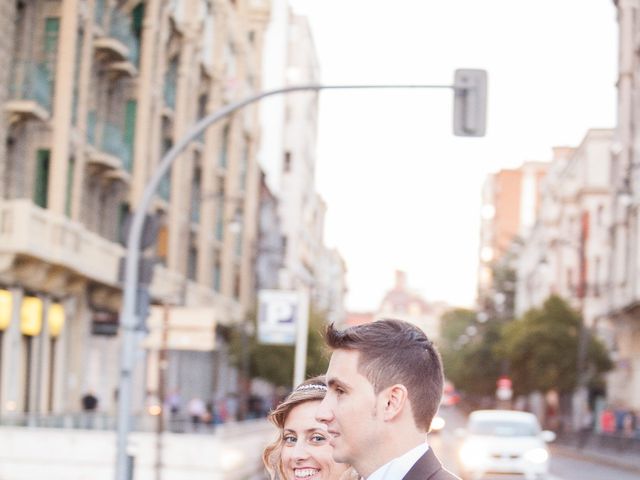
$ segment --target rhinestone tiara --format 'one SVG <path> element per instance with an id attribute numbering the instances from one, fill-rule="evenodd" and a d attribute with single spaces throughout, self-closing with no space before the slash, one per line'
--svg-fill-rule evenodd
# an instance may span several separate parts
<path id="1" fill-rule="evenodd" d="M 325 385 L 319 384 L 307 384 L 305 385 L 301 385 L 299 386 L 294 390 L 297 391 L 314 390 L 327 391 L 327 387 Z"/>

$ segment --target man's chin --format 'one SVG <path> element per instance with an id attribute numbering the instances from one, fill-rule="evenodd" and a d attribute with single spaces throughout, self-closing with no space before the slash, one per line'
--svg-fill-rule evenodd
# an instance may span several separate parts
<path id="1" fill-rule="evenodd" d="M 343 452 L 338 448 L 335 445 L 332 454 L 333 460 L 337 463 L 350 463 L 348 456 L 346 453 L 347 452 Z"/>

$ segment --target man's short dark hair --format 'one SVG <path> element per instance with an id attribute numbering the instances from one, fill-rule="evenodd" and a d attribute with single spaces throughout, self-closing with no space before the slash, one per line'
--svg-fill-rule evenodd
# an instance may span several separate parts
<path id="1" fill-rule="evenodd" d="M 359 352 L 358 371 L 367 378 L 372 385 L 376 394 L 393 384 L 402 384 L 407 388 L 416 426 L 427 431 L 438 408 L 442 397 L 444 380 L 442 363 L 439 354 L 424 332 L 417 327 L 407 322 L 393 319 L 386 319 L 356 326 L 339 331 L 331 323 L 325 333 L 325 339 L 329 347 L 335 350 L 350 350 Z"/>

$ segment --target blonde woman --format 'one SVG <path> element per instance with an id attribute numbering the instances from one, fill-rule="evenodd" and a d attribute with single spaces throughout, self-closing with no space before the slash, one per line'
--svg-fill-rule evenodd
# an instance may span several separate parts
<path id="1" fill-rule="evenodd" d="M 323 377 L 314 377 L 302 383 L 270 414 L 269 418 L 279 430 L 279 436 L 273 443 L 266 447 L 263 453 L 263 461 L 271 480 L 355 480 L 359 478 L 355 471 L 345 464 L 336 463 L 332 457 L 332 447 L 329 442 L 330 438 L 326 426 L 315 419 L 315 413 L 328 390 Z"/>

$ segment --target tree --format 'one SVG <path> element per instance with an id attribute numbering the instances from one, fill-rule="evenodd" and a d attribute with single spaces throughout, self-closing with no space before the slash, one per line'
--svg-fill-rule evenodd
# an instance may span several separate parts
<path id="1" fill-rule="evenodd" d="M 580 314 L 574 310 L 560 297 L 553 295 L 548 298 L 540 309 L 532 309 L 526 312 L 521 319 L 505 325 L 502 334 L 502 340 L 496 349 L 497 355 L 509 361 L 515 394 L 526 394 L 536 391 L 548 391 L 554 389 L 561 393 L 570 393 L 575 389 L 577 382 L 577 354 L 580 326 Z M 591 372 L 593 381 L 597 381 L 600 376 L 612 367 L 604 346 L 596 339 L 590 336 L 588 340 L 587 371 Z"/>
<path id="2" fill-rule="evenodd" d="M 476 316 L 476 312 L 472 310 L 460 308 L 457 308 L 446 312 L 442 315 L 440 325 L 441 323 L 440 336 L 443 345 L 451 346 L 464 334 L 466 329 L 475 323 Z"/>
<path id="3" fill-rule="evenodd" d="M 501 372 L 501 363 L 495 354 L 494 349 L 500 338 L 500 324 L 488 321 L 483 324 L 476 324 L 476 312 L 464 309 L 454 309 L 444 314 L 441 320 L 441 341 L 440 348 L 446 377 L 453 382 L 457 389 L 471 396 L 492 396 L 495 392 L 496 381 Z"/>
<path id="4" fill-rule="evenodd" d="M 277 345 L 267 345 L 259 344 L 255 335 L 248 336 L 247 343 L 249 355 L 249 377 L 254 378 L 261 378 L 270 382 L 277 386 L 290 387 L 292 382 L 295 350 L 293 346 Z M 326 325 L 326 314 L 311 308 L 309 316 L 309 327 L 307 353 L 307 358 L 305 378 L 325 373 L 327 368 L 329 355 L 324 346 L 323 332 Z M 239 328 L 232 333 L 230 345 L 230 356 L 234 366 L 239 367 L 242 363 L 242 340 L 241 333 Z M 255 323 L 255 313 L 248 320 Z"/>

